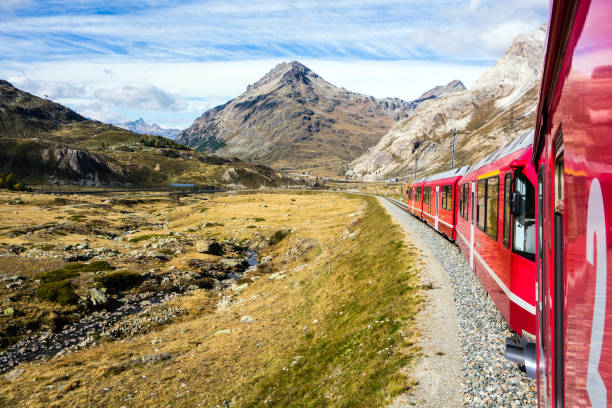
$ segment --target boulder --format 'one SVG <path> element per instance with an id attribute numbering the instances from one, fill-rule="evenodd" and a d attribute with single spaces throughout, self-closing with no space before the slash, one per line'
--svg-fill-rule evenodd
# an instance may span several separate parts
<path id="1" fill-rule="evenodd" d="M 223 255 L 223 247 L 217 241 L 213 240 L 202 240 L 195 243 L 195 248 L 197 252 L 201 253 L 205 253 L 213 255 Z"/>
<path id="2" fill-rule="evenodd" d="M 108 298 L 105 293 L 100 290 L 96 288 L 94 288 L 90 290 L 88 298 L 90 302 L 91 302 L 93 306 L 102 306 L 107 304 L 108 302 Z"/>

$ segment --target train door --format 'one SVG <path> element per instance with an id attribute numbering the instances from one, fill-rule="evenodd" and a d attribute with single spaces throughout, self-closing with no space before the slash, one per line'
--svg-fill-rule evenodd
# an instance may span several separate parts
<path id="1" fill-rule="evenodd" d="M 474 224 L 475 214 L 474 210 L 475 200 L 475 181 L 471 181 L 471 213 L 470 236 L 470 266 L 474 271 L 474 246 L 475 232 L 474 228 L 475 228 Z"/>
<path id="2" fill-rule="evenodd" d="M 439 186 L 436 186 L 435 195 L 435 229 L 438 230 L 439 216 L 439 196 L 440 192 L 439 190 Z"/>
<path id="3" fill-rule="evenodd" d="M 556 408 L 562 408 L 564 405 L 564 346 L 563 342 L 564 338 L 564 272 L 563 264 L 564 246 L 564 226 L 563 222 L 564 210 L 564 166 L 563 143 L 563 132 L 561 127 L 554 142 L 555 156 L 555 161 L 553 170 L 554 216 L 554 257 L 553 262 L 554 284 L 554 298 L 553 302 L 554 308 L 554 397 Z"/>
<path id="4" fill-rule="evenodd" d="M 511 276 L 516 277 L 524 276 L 527 280 L 535 277 L 527 275 L 535 271 L 535 254 L 536 250 L 535 245 L 536 222 L 535 217 L 535 188 L 533 184 L 524 173 L 516 172 L 514 179 L 514 190 L 513 194 L 517 203 L 512 205 L 516 207 L 513 212 L 511 239 L 512 243 L 511 264 Z M 521 335 L 525 336 L 529 342 L 535 343 L 535 331 L 531 332 L 524 331 Z M 517 278 L 517 283 L 521 279 Z M 535 311 L 530 311 L 530 313 L 535 313 Z"/>

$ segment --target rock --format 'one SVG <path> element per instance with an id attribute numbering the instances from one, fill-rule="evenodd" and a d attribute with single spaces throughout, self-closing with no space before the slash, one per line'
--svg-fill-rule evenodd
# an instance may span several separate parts
<path id="1" fill-rule="evenodd" d="M 12 381 L 18 378 L 25 370 L 23 369 L 15 369 L 9 372 L 4 375 L 4 378 L 9 381 Z"/>
<path id="2" fill-rule="evenodd" d="M 244 316 L 242 316 L 240 320 L 245 323 L 253 323 L 257 321 L 254 317 L 246 315 Z"/>
<path id="3" fill-rule="evenodd" d="M 20 286 L 22 283 L 22 281 L 14 281 L 16 282 L 12 282 L 7 285 L 6 286 L 7 289 L 11 289 Z"/>
<path id="4" fill-rule="evenodd" d="M 287 276 L 282 272 L 276 272 L 272 274 L 269 277 L 270 280 L 277 280 L 285 278 Z"/>
<path id="5" fill-rule="evenodd" d="M 231 333 L 231 329 L 222 329 L 224 330 L 220 330 L 214 333 L 214 335 L 228 334 Z"/>
<path id="6" fill-rule="evenodd" d="M 262 264 L 266 264 L 271 262 L 274 258 L 273 256 L 266 256 L 262 258 L 260 263 Z"/>
<path id="7" fill-rule="evenodd" d="M 240 266 L 242 266 L 246 263 L 244 259 L 236 258 L 223 258 L 219 261 L 223 264 L 232 268 Z"/>
<path id="8" fill-rule="evenodd" d="M 195 242 L 195 248 L 197 252 L 201 253 L 205 253 L 213 255 L 223 255 L 223 249 L 221 245 L 217 241 L 213 240 L 203 240 Z"/>
<path id="9" fill-rule="evenodd" d="M 108 303 L 108 299 L 105 293 L 100 290 L 96 288 L 94 288 L 90 290 L 88 298 L 90 302 L 91 302 L 93 306 L 102 306 L 107 304 Z"/>
<path id="10" fill-rule="evenodd" d="M 15 309 L 11 307 L 9 307 L 4 310 L 4 316 L 9 317 L 13 317 L 15 313 Z"/>
<path id="11" fill-rule="evenodd" d="M 155 339 L 151 341 L 152 346 L 153 345 L 158 344 L 163 342 L 163 339 Z"/>

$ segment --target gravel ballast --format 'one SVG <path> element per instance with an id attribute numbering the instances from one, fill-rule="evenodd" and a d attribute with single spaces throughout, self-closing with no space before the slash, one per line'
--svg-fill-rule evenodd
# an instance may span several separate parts
<path id="1" fill-rule="evenodd" d="M 450 281 L 456 306 L 459 330 L 459 339 L 462 351 L 463 394 L 463 406 L 468 407 L 536 407 L 536 383 L 505 357 L 505 339 L 511 336 L 512 332 L 493 302 L 483 288 L 456 245 L 446 239 L 426 224 L 387 200 L 380 200 L 390 214 L 404 229 L 408 234 L 408 239 L 412 236 L 417 237 L 430 249 L 433 256 L 442 266 L 446 272 Z"/>

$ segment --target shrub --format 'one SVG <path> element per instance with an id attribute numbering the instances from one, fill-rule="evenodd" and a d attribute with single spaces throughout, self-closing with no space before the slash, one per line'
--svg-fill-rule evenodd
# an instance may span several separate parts
<path id="1" fill-rule="evenodd" d="M 40 285 L 37 292 L 37 296 L 39 299 L 58 303 L 64 306 L 78 303 L 78 297 L 74 291 L 75 286 L 69 280 L 62 280 L 60 281 L 48 282 Z"/>
<path id="2" fill-rule="evenodd" d="M 112 270 L 115 268 L 105 261 L 95 261 L 88 264 L 82 263 L 72 263 L 65 266 L 64 268 L 42 273 L 36 275 L 36 278 L 41 280 L 42 283 L 54 282 L 69 279 L 77 276 L 82 272 L 92 272 Z"/>
<path id="3" fill-rule="evenodd" d="M 124 290 L 128 290 L 134 287 L 139 285 L 142 281 L 142 277 L 137 273 L 129 271 L 115 271 L 96 278 L 96 279 L 102 286 L 106 287 L 109 291 L 118 292 Z"/>
<path id="4" fill-rule="evenodd" d="M 55 270 L 37 274 L 36 277 L 38 279 L 43 283 L 57 282 L 72 278 L 79 275 L 79 272 L 75 270 L 61 269 L 57 269 L 59 270 Z"/>
<path id="5" fill-rule="evenodd" d="M 131 239 L 128 239 L 129 242 L 136 243 L 158 237 L 165 236 L 162 234 L 146 234 L 140 236 L 129 238 Z"/>
<path id="6" fill-rule="evenodd" d="M 270 245 L 272 245 L 276 244 L 281 241 L 291 233 L 291 230 L 287 229 L 280 229 L 282 230 L 278 230 L 271 236 L 269 241 Z"/>
<path id="7" fill-rule="evenodd" d="M 103 271 L 114 270 L 115 268 L 105 261 L 95 261 L 88 264 L 74 264 L 76 265 L 81 265 L 75 269 L 81 272 L 92 272 Z M 72 265 L 67 265 L 69 266 L 63 269 L 67 269 Z"/>

